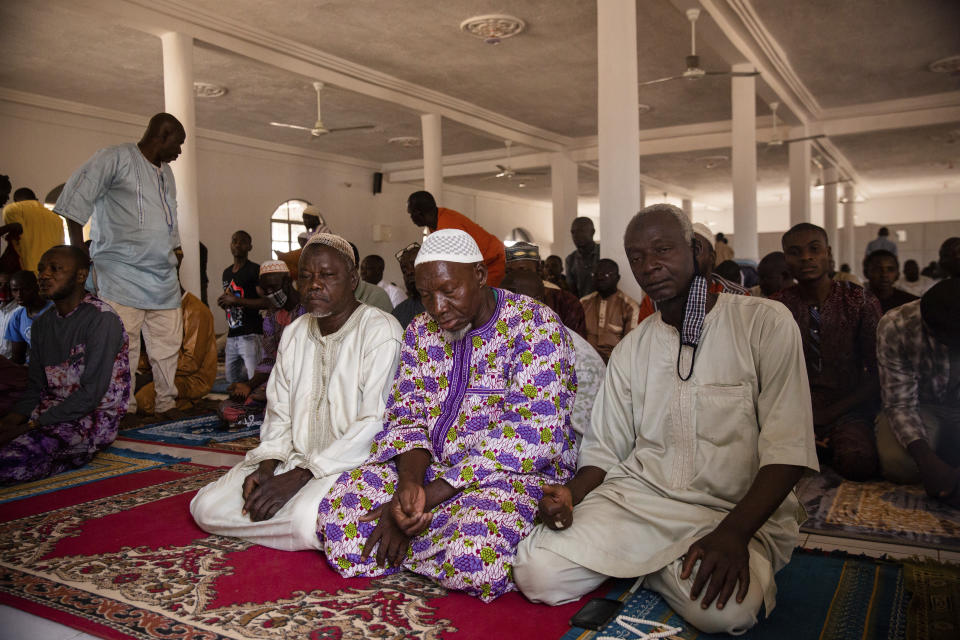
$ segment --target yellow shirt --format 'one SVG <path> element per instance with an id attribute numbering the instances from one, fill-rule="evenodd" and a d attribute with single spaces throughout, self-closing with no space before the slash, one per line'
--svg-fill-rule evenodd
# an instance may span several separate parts
<path id="1" fill-rule="evenodd" d="M 64 231 L 63 218 L 47 209 L 38 200 L 26 200 L 9 204 L 3 210 L 3 224 L 20 223 L 23 228 L 23 233 L 13 244 L 20 256 L 22 269 L 36 272 L 39 260 L 45 251 L 54 246 L 64 244 Z"/>

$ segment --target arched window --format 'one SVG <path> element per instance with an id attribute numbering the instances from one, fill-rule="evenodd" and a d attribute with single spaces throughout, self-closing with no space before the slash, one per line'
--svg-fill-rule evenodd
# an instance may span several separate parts
<path id="1" fill-rule="evenodd" d="M 305 231 L 302 219 L 303 209 L 311 204 L 307 200 L 291 199 L 280 204 L 273 213 L 271 219 L 271 249 L 275 252 L 287 252 L 299 248 L 297 237 L 299 233 Z"/>

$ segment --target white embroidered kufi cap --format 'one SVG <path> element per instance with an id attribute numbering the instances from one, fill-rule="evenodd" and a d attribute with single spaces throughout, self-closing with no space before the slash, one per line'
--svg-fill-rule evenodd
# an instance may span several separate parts
<path id="1" fill-rule="evenodd" d="M 263 275 L 269 273 L 283 273 L 290 274 L 289 268 L 285 262 L 278 260 L 272 260 L 261 263 L 259 275 Z"/>
<path id="2" fill-rule="evenodd" d="M 313 245 L 324 245 L 332 248 L 343 254 L 351 266 L 355 267 L 353 250 L 349 242 L 340 236 L 334 234 L 322 233 L 314 233 L 304 246 L 304 250 Z"/>
<path id="3" fill-rule="evenodd" d="M 474 240 L 467 232 L 457 229 L 441 229 L 432 233 L 425 238 L 415 261 L 415 266 L 423 263 L 440 261 L 445 262 L 468 263 L 483 262 L 484 258 L 478 246 Z"/>

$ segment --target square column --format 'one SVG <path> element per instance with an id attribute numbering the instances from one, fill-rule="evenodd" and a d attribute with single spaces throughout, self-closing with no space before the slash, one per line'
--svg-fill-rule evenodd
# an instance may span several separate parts
<path id="1" fill-rule="evenodd" d="M 441 125 L 442 117 L 438 114 L 421 114 L 424 169 L 424 189 L 432 194 L 439 206 L 443 206 L 442 149 L 442 136 Z"/>
<path id="2" fill-rule="evenodd" d="M 198 168 L 193 64 L 193 38 L 185 34 L 171 32 L 160 35 L 162 44 L 165 110 L 178 119 L 184 128 L 186 136 L 179 158 L 170 164 L 176 181 L 178 225 L 182 249 L 184 256 L 180 271 L 180 281 L 184 289 L 200 297 L 199 224 Z"/>
<path id="3" fill-rule="evenodd" d="M 758 260 L 759 254 L 757 223 L 757 171 L 756 148 L 756 76 L 732 77 L 732 168 L 734 227 L 733 247 L 737 258 Z M 751 64 L 737 64 L 732 67 L 733 72 L 751 72 L 755 70 Z"/>
<path id="4" fill-rule="evenodd" d="M 627 223 L 640 210 L 642 201 L 640 178 L 637 60 L 637 21 L 635 0 L 604 0 L 597 2 L 598 90 L 598 121 L 600 240 L 603 257 L 611 258 L 618 263 L 621 276 L 619 287 L 638 301 L 643 293 L 633 277 L 623 247 L 623 236 Z"/>
<path id="5" fill-rule="evenodd" d="M 837 215 L 838 211 L 837 184 L 837 169 L 833 167 L 825 167 L 823 174 L 823 198 L 824 228 L 827 234 L 829 244 L 832 250 L 837 270 L 841 263 L 841 248 L 838 243 L 838 224 Z"/>
<path id="6" fill-rule="evenodd" d="M 570 228 L 573 221 L 577 216 L 578 206 L 578 166 L 566 153 L 558 152 L 551 154 L 551 185 L 553 209 L 553 239 L 551 247 L 551 252 L 563 258 L 575 249 L 570 233 Z M 540 257 L 546 259 L 545 254 Z"/>
<path id="7" fill-rule="evenodd" d="M 801 141 L 789 144 L 789 167 L 790 179 L 789 183 L 790 195 L 790 227 L 803 222 L 810 222 L 811 218 L 810 209 L 810 189 L 811 141 Z"/>
<path id="8" fill-rule="evenodd" d="M 857 259 L 855 245 L 855 189 L 853 183 L 846 183 L 843 190 L 844 194 L 843 203 L 843 215 L 844 225 L 841 239 L 843 262 L 847 262 L 855 273 L 860 271 L 860 261 Z"/>

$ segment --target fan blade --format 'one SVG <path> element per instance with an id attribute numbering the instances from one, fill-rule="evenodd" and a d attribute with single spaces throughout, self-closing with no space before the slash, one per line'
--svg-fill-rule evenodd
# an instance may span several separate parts
<path id="1" fill-rule="evenodd" d="M 331 128 L 328 129 L 329 132 L 335 132 L 356 130 L 373 129 L 377 125 L 369 124 L 367 125 L 361 125 L 345 127 Z"/>
<path id="2" fill-rule="evenodd" d="M 674 76 L 656 79 L 639 83 L 639 86 L 644 86 L 656 84 L 679 79 L 684 79 L 684 76 L 680 75 L 681 76 Z"/>
<path id="3" fill-rule="evenodd" d="M 790 143 L 797 142 L 801 141 L 814 140 L 826 137 L 826 134 L 818 134 L 814 135 L 783 140 L 782 143 Z"/>
<path id="4" fill-rule="evenodd" d="M 743 77 L 753 77 L 761 74 L 759 71 L 747 72 L 721 71 L 705 71 L 703 75 L 714 76 L 720 76 Z"/>
<path id="5" fill-rule="evenodd" d="M 268 123 L 272 126 L 302 130 L 313 132 L 313 128 L 290 124 L 274 122 Z"/>
<path id="6" fill-rule="evenodd" d="M 516 172 L 515 175 L 522 176 L 539 176 L 546 175 L 549 173 L 546 171 L 524 171 L 520 172 Z"/>
<path id="7" fill-rule="evenodd" d="M 508 167 L 505 166 L 500 164 L 496 164 L 495 166 L 502 172 L 506 172 L 509 171 Z"/>

